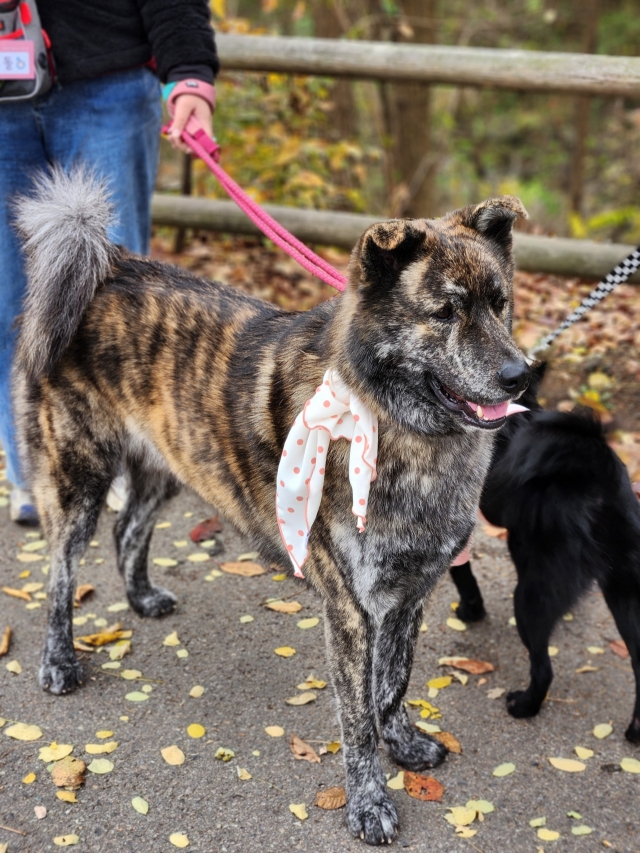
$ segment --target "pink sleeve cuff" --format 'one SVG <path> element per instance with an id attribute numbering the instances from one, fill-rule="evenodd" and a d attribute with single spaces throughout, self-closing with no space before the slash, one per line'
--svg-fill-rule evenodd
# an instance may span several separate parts
<path id="1" fill-rule="evenodd" d="M 215 108 L 215 103 L 216 99 L 214 86 L 201 80 L 195 79 L 185 79 L 177 83 L 173 88 L 167 101 L 167 105 L 170 115 L 173 116 L 175 109 L 175 102 L 178 97 L 183 94 L 189 94 L 198 96 L 204 99 L 210 106 L 213 112 Z"/>

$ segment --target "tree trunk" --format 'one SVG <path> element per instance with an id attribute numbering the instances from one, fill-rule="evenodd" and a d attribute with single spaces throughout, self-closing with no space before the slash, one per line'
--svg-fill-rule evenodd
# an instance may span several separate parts
<path id="1" fill-rule="evenodd" d="M 584 207 L 584 191 L 586 146 L 589 129 L 589 120 L 591 101 L 590 97 L 577 97 L 574 104 L 574 124 L 575 134 L 570 179 L 570 203 L 572 212 L 582 215 Z M 598 25 L 600 0 L 576 0 L 576 12 L 584 21 L 583 27 L 584 37 L 582 49 L 584 53 L 595 53 L 597 48 Z"/>
<path id="2" fill-rule="evenodd" d="M 387 84 L 384 88 L 385 111 L 388 118 L 388 134 L 392 140 L 393 166 L 398 185 L 394 194 L 392 215 L 422 218 L 434 215 L 434 190 L 436 165 L 431 145 L 431 86 L 420 83 Z M 393 40 L 400 42 L 436 43 L 436 17 L 437 0 L 401 0 L 402 15 L 393 34 Z"/>
<path id="3" fill-rule="evenodd" d="M 332 85 L 331 97 L 334 107 L 331 113 L 333 134 L 337 138 L 347 138 L 355 136 L 357 129 L 356 113 L 351 81 L 337 78 Z M 316 36 L 322 38 L 339 38 L 345 33 L 338 5 L 339 0 L 315 0 L 313 7 L 313 16 Z"/>

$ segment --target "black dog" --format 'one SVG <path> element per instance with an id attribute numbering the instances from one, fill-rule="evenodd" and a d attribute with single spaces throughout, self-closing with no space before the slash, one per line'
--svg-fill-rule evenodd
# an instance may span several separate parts
<path id="1" fill-rule="evenodd" d="M 636 683 L 636 702 L 632 721 L 626 732 L 627 739 L 640 744 L 640 504 L 634 494 L 624 465 L 607 445 L 599 422 L 585 415 L 542 411 L 535 394 L 544 373 L 544 364 L 534 369 L 534 378 L 520 402 L 532 410 L 509 418 L 498 438 L 479 507 L 490 523 L 508 529 L 508 546 L 519 577 L 514 599 L 518 632 L 529 653 L 531 682 L 527 690 L 508 693 L 507 709 L 514 718 L 536 716 L 554 678 L 547 644 L 555 623 L 596 580 L 600 586 L 619 631 L 630 652 Z M 461 597 L 458 614 L 465 621 L 478 621 L 486 614 L 479 588 L 469 562 L 451 568 L 451 575 Z"/>

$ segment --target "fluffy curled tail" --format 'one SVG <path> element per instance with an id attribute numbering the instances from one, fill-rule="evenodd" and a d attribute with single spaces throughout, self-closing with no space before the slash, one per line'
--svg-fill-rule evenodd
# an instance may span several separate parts
<path id="1" fill-rule="evenodd" d="M 33 195 L 19 199 L 16 204 L 16 220 L 25 250 L 28 281 L 19 342 L 19 360 L 27 373 L 35 378 L 49 373 L 68 347 L 98 287 L 108 277 L 116 250 L 107 237 L 107 229 L 113 219 L 106 186 L 87 169 L 79 167 L 66 174 L 60 167 L 41 174 L 35 179 Z"/>

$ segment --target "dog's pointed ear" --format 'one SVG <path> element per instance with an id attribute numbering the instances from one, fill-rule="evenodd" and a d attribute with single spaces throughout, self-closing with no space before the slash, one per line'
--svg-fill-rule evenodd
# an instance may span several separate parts
<path id="1" fill-rule="evenodd" d="M 472 229 L 510 253 L 512 242 L 512 229 L 516 219 L 528 219 L 528 214 L 519 198 L 511 195 L 506 195 L 489 199 L 477 205 L 464 208 L 449 215 L 460 222 L 464 226 Z"/>
<path id="2" fill-rule="evenodd" d="M 375 290 L 382 288 L 386 290 L 394 285 L 402 271 L 419 256 L 426 254 L 426 232 L 423 220 L 398 219 L 374 224 L 367 229 L 358 241 L 352 253 L 350 265 L 350 277 L 357 287 Z"/>

